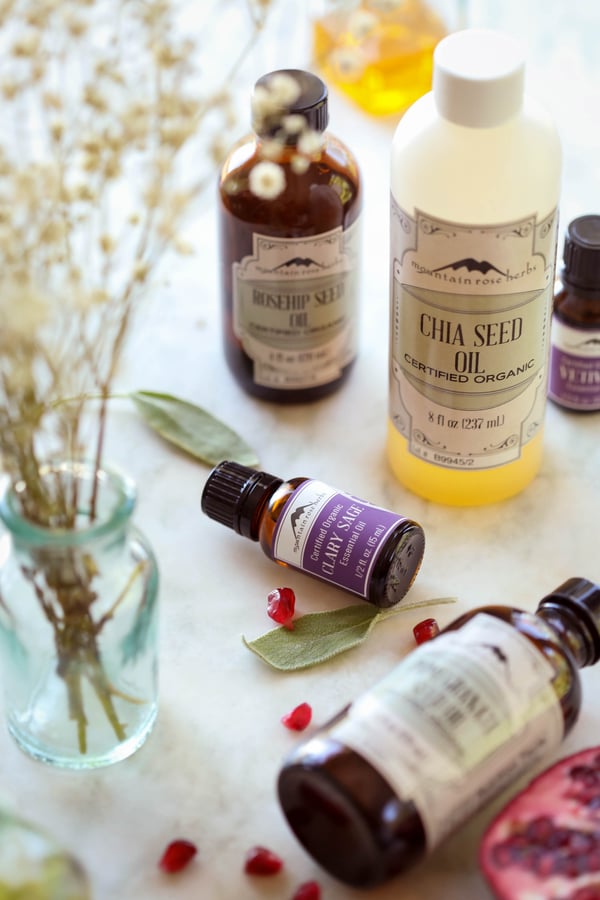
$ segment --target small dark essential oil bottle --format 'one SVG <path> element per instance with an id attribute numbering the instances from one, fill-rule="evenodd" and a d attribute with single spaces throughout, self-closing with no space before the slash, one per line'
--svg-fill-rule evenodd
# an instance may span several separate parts
<path id="1" fill-rule="evenodd" d="M 564 247 L 564 264 L 561 274 L 562 286 L 555 295 L 552 328 L 548 395 L 555 402 L 570 409 L 580 411 L 600 411 L 600 215 L 586 215 L 573 220 L 568 226 Z"/>
<path id="2" fill-rule="evenodd" d="M 205 514 L 242 535 L 260 543 L 265 554 L 279 564 L 293 568 L 349 591 L 380 607 L 389 607 L 401 600 L 411 586 L 422 561 L 425 540 L 423 529 L 416 522 L 337 490 L 320 481 L 303 477 L 286 480 L 226 460 L 218 465 L 210 474 L 204 488 L 201 504 Z"/>
<path id="3" fill-rule="evenodd" d="M 232 150 L 222 169 L 219 187 L 220 254 L 225 356 L 231 372 L 242 387 L 254 397 L 283 403 L 313 401 L 331 393 L 346 381 L 357 353 L 358 333 L 359 251 L 359 216 L 362 200 L 358 165 L 348 148 L 326 130 L 328 119 L 327 88 L 317 76 L 301 70 L 282 70 L 263 76 L 255 85 L 255 96 L 268 96 L 280 76 L 293 79 L 300 92 L 294 100 L 265 114 L 256 112 L 260 105 L 255 102 L 253 110 L 254 134 Z M 258 196 L 251 188 L 253 170 L 276 163 L 283 174 L 286 186 L 275 196 Z"/>
<path id="4" fill-rule="evenodd" d="M 309 854 L 335 877 L 352 886 L 367 888 L 385 882 L 408 868 L 458 828 L 486 802 L 556 749 L 577 719 L 582 699 L 578 669 L 595 663 L 600 657 L 600 587 L 586 580 L 573 577 L 541 601 L 535 614 L 504 606 L 482 607 L 459 617 L 436 637 L 412 651 L 389 675 L 301 745 L 286 759 L 278 779 L 279 801 L 292 829 Z"/>

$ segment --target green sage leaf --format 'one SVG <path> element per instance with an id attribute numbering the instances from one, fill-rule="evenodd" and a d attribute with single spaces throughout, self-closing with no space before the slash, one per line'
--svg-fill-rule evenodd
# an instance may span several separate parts
<path id="1" fill-rule="evenodd" d="M 235 461 L 243 465 L 254 467 L 258 465 L 257 455 L 239 435 L 228 426 L 202 408 L 169 394 L 140 390 L 129 395 L 148 425 L 156 431 L 165 439 L 196 458 L 210 465 L 215 465 L 225 459 Z"/>
<path id="2" fill-rule="evenodd" d="M 315 666 L 359 645 L 365 640 L 376 623 L 410 609 L 455 602 L 454 598 L 440 598 L 436 600 L 415 602 L 405 601 L 390 609 L 383 610 L 367 604 L 348 606 L 334 610 L 307 614 L 295 619 L 293 631 L 282 626 L 278 627 L 251 641 L 242 636 L 245 646 L 272 667 L 281 671 L 294 671 Z"/>

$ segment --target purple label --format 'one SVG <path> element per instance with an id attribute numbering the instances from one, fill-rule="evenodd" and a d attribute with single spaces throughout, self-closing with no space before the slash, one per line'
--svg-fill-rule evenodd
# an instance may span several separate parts
<path id="1" fill-rule="evenodd" d="M 301 484 L 287 502 L 279 519 L 274 540 L 275 558 L 363 597 L 367 597 L 372 570 L 389 534 L 405 519 L 394 513 L 372 505 L 351 495 L 333 490 L 322 482 L 308 481 Z"/>
<path id="2" fill-rule="evenodd" d="M 600 357 L 591 357 L 575 356 L 553 347 L 551 352 L 548 393 L 551 398 L 559 403 L 574 409 L 591 411 L 600 409 Z"/>

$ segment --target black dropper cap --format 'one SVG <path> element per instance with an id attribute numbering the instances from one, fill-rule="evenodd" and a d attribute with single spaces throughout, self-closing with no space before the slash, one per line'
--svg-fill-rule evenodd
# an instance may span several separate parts
<path id="1" fill-rule="evenodd" d="M 584 290 L 600 290 L 600 215 L 586 215 L 575 219 L 569 224 L 565 238 L 563 257 L 564 263 L 562 278 L 565 282 Z"/>
<path id="2" fill-rule="evenodd" d="M 590 665 L 600 660 L 600 586 L 586 579 L 574 576 L 566 581 L 554 591 L 543 598 L 540 602 L 538 608 L 540 610 L 555 607 L 568 610 L 584 623 L 589 634 L 591 657 L 585 665 Z"/>
<path id="3" fill-rule="evenodd" d="M 304 117 L 309 128 L 318 132 L 324 132 L 328 123 L 328 90 L 323 81 L 313 73 L 297 69 L 283 69 L 274 71 L 262 76 L 256 83 L 255 87 L 269 88 L 269 82 L 278 75 L 283 75 L 291 78 L 297 83 L 299 90 L 298 96 L 288 104 L 266 116 L 253 116 L 253 129 L 262 137 L 273 137 L 280 134 L 283 116 L 292 115 L 300 115 Z M 286 142 L 293 143 L 296 139 L 296 135 L 284 135 Z"/>
<path id="4" fill-rule="evenodd" d="M 201 500 L 201 508 L 205 514 L 241 535 L 255 541 L 258 539 L 259 514 L 271 495 L 284 481 L 280 478 L 242 465 L 231 461 L 223 461 L 215 467 L 209 475 L 204 487 Z"/>

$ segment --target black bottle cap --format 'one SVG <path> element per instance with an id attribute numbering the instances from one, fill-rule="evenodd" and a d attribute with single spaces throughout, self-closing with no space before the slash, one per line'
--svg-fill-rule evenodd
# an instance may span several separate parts
<path id="1" fill-rule="evenodd" d="M 309 128 L 318 132 L 324 132 L 328 123 L 328 89 L 321 79 L 312 73 L 297 69 L 281 69 L 269 73 L 261 77 L 256 83 L 255 88 L 259 87 L 269 89 L 269 85 L 275 77 L 281 75 L 290 77 L 298 84 L 299 92 L 295 99 L 263 114 L 259 107 L 253 107 L 253 126 L 256 133 L 263 137 L 273 137 L 281 131 L 283 117 L 289 115 L 300 115 L 304 117 Z M 295 143 L 296 135 L 290 134 L 285 137 L 287 143 Z"/>
<path id="2" fill-rule="evenodd" d="M 564 264 L 562 275 L 563 280 L 581 289 L 596 290 L 600 289 L 600 215 L 586 215 L 575 219 L 569 224 L 566 235 L 563 254 Z"/>
<path id="3" fill-rule="evenodd" d="M 543 598 L 538 607 L 543 608 L 551 605 L 565 607 L 574 612 L 577 617 L 586 624 L 593 646 L 593 657 L 587 664 L 592 664 L 600 659 L 600 586 L 586 579 L 574 576 L 566 581 L 554 591 Z"/>
<path id="4" fill-rule="evenodd" d="M 204 487 L 201 500 L 202 511 L 208 516 L 240 534 L 253 540 L 258 540 L 258 524 L 255 520 L 255 514 L 279 485 L 283 483 L 282 479 L 231 461 L 223 461 L 215 467 L 209 475 Z"/>

